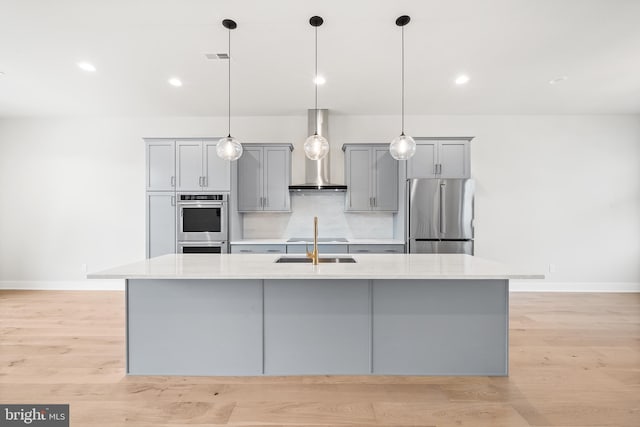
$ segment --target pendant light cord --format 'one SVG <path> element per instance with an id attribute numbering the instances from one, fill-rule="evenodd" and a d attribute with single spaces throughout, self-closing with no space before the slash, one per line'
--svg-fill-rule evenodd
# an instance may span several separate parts
<path id="1" fill-rule="evenodd" d="M 230 130 L 231 116 L 230 112 L 231 108 L 231 44 L 230 40 L 231 28 L 228 31 L 228 57 L 229 55 L 228 64 L 228 137 L 231 137 Z"/>
<path id="2" fill-rule="evenodd" d="M 315 90 L 315 109 L 314 113 L 315 119 L 315 135 L 319 134 L 318 133 L 318 40 L 317 35 L 318 31 L 318 27 L 316 25 L 315 30 L 315 74 L 314 78 Z"/>
<path id="3" fill-rule="evenodd" d="M 402 31 L 402 85 L 402 119 L 401 117 L 402 123 L 402 131 L 401 135 L 404 135 L 404 110 L 405 98 L 404 91 L 405 85 L 404 81 L 405 77 L 404 64 L 405 61 L 404 56 L 405 58 L 404 51 L 404 26 L 401 27 Z"/>

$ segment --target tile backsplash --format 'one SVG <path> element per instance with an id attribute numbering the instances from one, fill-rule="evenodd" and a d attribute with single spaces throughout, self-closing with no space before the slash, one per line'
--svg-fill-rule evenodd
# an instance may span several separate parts
<path id="1" fill-rule="evenodd" d="M 319 216 L 319 237 L 342 237 L 356 239 L 388 239 L 393 238 L 394 222 L 394 213 L 344 213 L 345 193 L 291 193 L 292 213 L 247 213 L 243 214 L 244 239 L 306 237 L 313 235 L 313 216 Z"/>

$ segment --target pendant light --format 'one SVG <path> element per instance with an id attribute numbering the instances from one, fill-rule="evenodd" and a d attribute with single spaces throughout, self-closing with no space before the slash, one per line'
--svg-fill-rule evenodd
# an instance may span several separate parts
<path id="1" fill-rule="evenodd" d="M 230 19 L 224 19 L 222 22 L 223 26 L 228 30 L 228 108 L 228 136 L 220 139 L 217 144 L 216 148 L 216 152 L 219 157 L 225 160 L 232 161 L 238 160 L 241 156 L 243 152 L 243 148 L 241 143 L 236 138 L 232 137 L 230 132 L 231 114 L 231 45 L 230 38 L 231 30 L 235 29 L 237 26 L 236 22 Z"/>
<path id="2" fill-rule="evenodd" d="M 402 31 L 402 127 L 401 134 L 393 139 L 390 144 L 389 150 L 392 157 L 397 160 L 407 160 L 415 154 L 416 148 L 416 144 L 414 140 L 411 136 L 405 135 L 404 130 L 404 52 L 404 28 L 410 21 L 410 16 L 404 15 L 397 18 L 396 25 L 401 27 Z"/>
<path id="3" fill-rule="evenodd" d="M 319 160 L 325 157 L 329 151 L 329 144 L 326 138 L 321 135 L 318 135 L 318 121 L 317 117 L 318 113 L 318 104 L 317 100 L 318 86 L 318 65 L 317 31 L 319 26 L 323 24 L 323 19 L 318 16 L 312 16 L 309 21 L 310 25 L 315 28 L 315 73 L 314 77 L 315 93 L 315 133 L 307 138 L 304 144 L 304 152 L 307 157 L 312 160 Z"/>

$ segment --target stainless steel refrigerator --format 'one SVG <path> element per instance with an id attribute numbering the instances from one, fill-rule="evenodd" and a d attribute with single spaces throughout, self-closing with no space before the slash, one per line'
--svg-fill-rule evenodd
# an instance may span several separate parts
<path id="1" fill-rule="evenodd" d="M 473 227 L 475 182 L 470 179 L 410 179 L 408 183 L 408 216 L 407 239 L 410 253 L 446 253 L 467 254 L 474 255 L 474 231 Z"/>

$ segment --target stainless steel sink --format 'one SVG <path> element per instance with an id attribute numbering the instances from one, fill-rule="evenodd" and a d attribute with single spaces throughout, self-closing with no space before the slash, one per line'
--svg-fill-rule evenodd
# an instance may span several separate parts
<path id="1" fill-rule="evenodd" d="M 319 263 L 356 263 L 356 260 L 352 257 L 319 257 Z M 304 257 L 280 257 L 274 262 L 279 263 L 312 263 L 312 259 Z"/>

